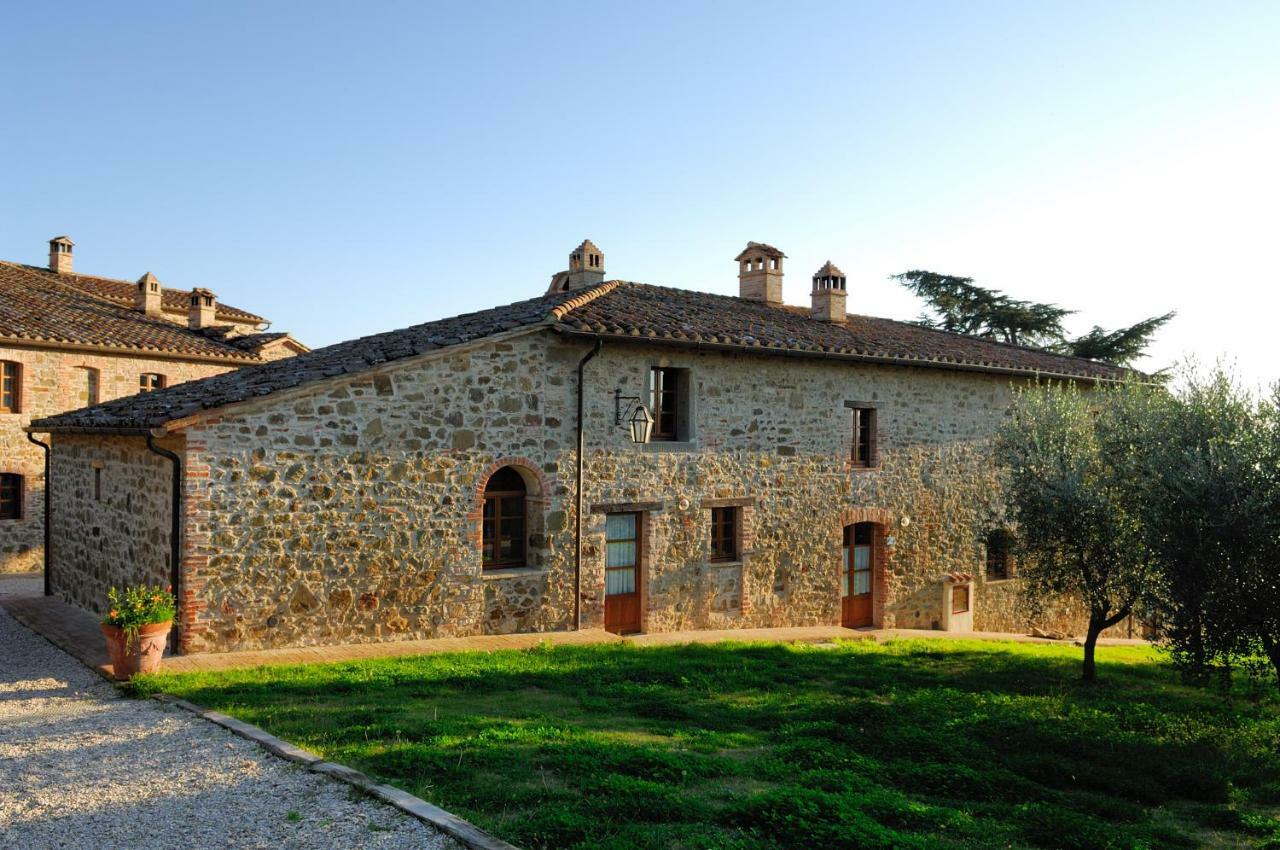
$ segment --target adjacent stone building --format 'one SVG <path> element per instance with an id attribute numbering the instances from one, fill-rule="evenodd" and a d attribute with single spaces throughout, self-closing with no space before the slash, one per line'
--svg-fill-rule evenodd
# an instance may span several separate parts
<path id="1" fill-rule="evenodd" d="M 211 291 L 200 289 L 188 292 L 166 288 L 149 272 L 133 283 L 74 272 L 74 243 L 63 235 L 50 241 L 49 266 L 39 267 L 0 261 L 0 458 L 0 572 L 35 570 L 41 568 L 44 552 L 44 449 L 29 441 L 24 429 L 32 420 L 94 404 L 300 353 L 308 350 L 285 333 L 266 333 L 267 321 L 260 316 L 218 302 Z"/>
<path id="2" fill-rule="evenodd" d="M 585 241 L 542 297 L 335 345 L 300 356 L 36 421 L 30 430 L 51 435 L 53 479 L 51 583 L 58 596 L 97 611 L 108 583 L 170 580 L 180 591 L 180 647 L 187 652 L 598 627 L 621 632 L 830 624 L 1003 630 L 1069 624 L 1074 612 L 1049 606 L 1033 614 L 1022 605 L 1005 544 L 998 474 L 989 447 L 1016 384 L 1048 378 L 1107 382 L 1123 375 L 1111 366 L 850 313 L 847 278 L 829 262 L 815 274 L 808 308 L 782 303 L 783 252 L 754 242 L 739 255 L 739 298 L 605 279 L 603 252 Z"/>

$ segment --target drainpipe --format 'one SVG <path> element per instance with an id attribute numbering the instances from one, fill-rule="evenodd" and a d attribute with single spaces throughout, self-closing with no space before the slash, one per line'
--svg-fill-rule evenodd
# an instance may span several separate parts
<path id="1" fill-rule="evenodd" d="M 581 613 L 580 609 L 581 595 L 582 527 L 583 505 L 584 449 L 584 369 L 587 363 L 598 355 L 601 350 L 603 341 L 597 337 L 594 347 L 579 361 L 577 369 L 577 417 L 576 428 L 577 444 L 576 448 L 575 541 L 574 608 L 574 628 L 577 632 L 581 627 Z"/>
<path id="2" fill-rule="evenodd" d="M 182 474 L 181 459 L 176 453 L 155 444 L 153 434 L 149 432 L 146 436 L 146 445 L 150 451 L 169 460 L 172 467 L 170 553 L 171 573 L 170 582 L 175 601 L 175 633 L 171 645 L 171 652 L 175 655 L 181 654 L 181 617 L 182 599 L 180 581 L 182 486 Z"/>
<path id="3" fill-rule="evenodd" d="M 45 596 L 51 596 L 50 552 L 51 534 L 50 530 L 51 516 L 51 496 L 50 477 L 51 463 L 50 452 L 51 448 L 49 444 L 36 439 L 29 431 L 26 436 L 30 442 L 42 448 L 44 455 L 44 491 L 43 495 L 44 507 L 43 540 L 43 592 Z"/>

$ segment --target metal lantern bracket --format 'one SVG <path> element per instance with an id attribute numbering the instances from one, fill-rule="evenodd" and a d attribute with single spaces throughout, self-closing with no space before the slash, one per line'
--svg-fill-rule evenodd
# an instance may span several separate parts
<path id="1" fill-rule="evenodd" d="M 620 389 L 615 389 L 615 426 L 627 425 L 630 431 L 632 442 L 639 444 L 648 443 L 653 427 L 653 416 L 641 402 L 639 396 L 624 396 Z M 624 410 L 630 413 L 629 417 L 624 414 Z"/>
<path id="2" fill-rule="evenodd" d="M 623 396 L 621 389 L 615 389 L 615 426 L 621 426 L 624 421 L 624 411 L 623 402 L 627 402 L 626 408 L 629 412 L 632 403 L 639 403 L 641 399 L 639 396 Z"/>

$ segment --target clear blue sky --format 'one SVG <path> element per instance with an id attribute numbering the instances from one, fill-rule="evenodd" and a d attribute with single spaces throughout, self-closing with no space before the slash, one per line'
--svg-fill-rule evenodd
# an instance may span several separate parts
<path id="1" fill-rule="evenodd" d="M 850 276 L 851 310 L 912 319 L 920 306 L 885 277 L 913 266 L 970 276 L 1018 295 L 1080 308 L 1071 329 L 1125 324 L 1171 308 L 1181 311 L 1147 365 L 1161 366 L 1185 354 L 1235 356 L 1249 379 L 1280 379 L 1274 320 L 1280 305 L 1280 215 L 1280 3 L 932 3 L 854 4 L 248 3 L 9 4 L 3 17 L 0 245 L 2 258 L 43 263 L 47 237 L 66 232 L 76 240 L 78 270 L 133 279 L 150 269 L 169 286 L 204 285 L 317 345 L 539 294 L 584 236 L 604 248 L 608 276 L 729 293 L 737 290 L 733 257 L 749 238 L 776 244 L 790 255 L 786 299 L 806 303 L 809 276 L 829 257 Z"/>

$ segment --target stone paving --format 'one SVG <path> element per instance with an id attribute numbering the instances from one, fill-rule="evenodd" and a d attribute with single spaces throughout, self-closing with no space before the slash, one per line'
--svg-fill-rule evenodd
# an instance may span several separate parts
<path id="1" fill-rule="evenodd" d="M 95 848 L 102 850 L 149 848 L 383 848 L 391 850 L 460 848 L 456 842 L 416 819 L 328 777 L 298 767 L 186 711 L 154 701 L 123 699 L 110 684 L 0 610 L 0 846 L 7 848 Z M 19 580 L 0 580 L 0 594 L 8 601 L 24 589 Z"/>

